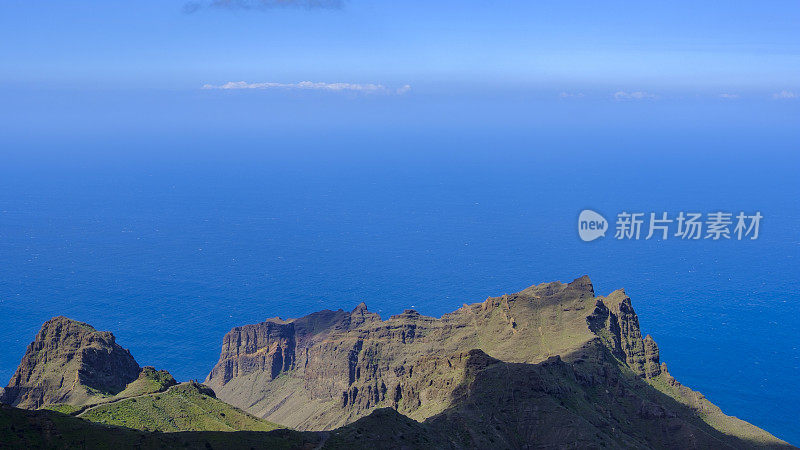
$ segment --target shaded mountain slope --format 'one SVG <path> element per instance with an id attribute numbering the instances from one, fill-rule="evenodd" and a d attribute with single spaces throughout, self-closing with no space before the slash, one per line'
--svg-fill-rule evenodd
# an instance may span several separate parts
<path id="1" fill-rule="evenodd" d="M 246 431 L 234 432 L 192 432 L 162 433 L 146 432 L 117 427 L 106 426 L 49 410 L 27 410 L 0 405 L 0 447 L 12 449 L 51 448 L 123 448 L 153 449 L 174 448 L 201 449 L 227 449 L 236 448 L 259 449 L 298 449 L 309 450 L 317 448 L 321 437 L 313 433 L 305 433 L 282 429 L 269 432 Z"/>
<path id="2" fill-rule="evenodd" d="M 539 443 L 558 446 L 567 442 L 623 447 L 664 448 L 674 447 L 703 448 L 750 445 L 786 445 L 782 441 L 750 424 L 728 416 L 690 390 L 678 386 L 660 363 L 658 347 L 650 336 L 643 337 L 629 297 L 621 289 L 605 297 L 596 297 L 587 276 L 568 283 L 547 283 L 464 307 L 439 319 L 420 315 L 412 309 L 383 321 L 362 304 L 352 311 L 325 311 L 294 320 L 271 319 L 259 324 L 236 327 L 224 337 L 220 359 L 206 380 L 220 398 L 258 416 L 302 430 L 329 430 L 358 421 L 377 409 L 389 408 L 426 425 L 437 442 L 439 433 L 460 437 L 450 443 L 455 446 L 494 446 L 518 448 Z"/>
<path id="3" fill-rule="evenodd" d="M 709 425 L 691 409 L 654 389 L 645 381 L 629 371 L 621 370 L 616 360 L 600 342 L 594 340 L 572 357 L 574 362 L 569 363 L 556 356 L 537 364 L 508 363 L 492 359 L 479 350 L 470 351 L 467 361 L 468 372 L 463 383 L 455 389 L 451 408 L 424 421 L 444 435 L 452 437 L 452 445 L 457 448 L 555 448 L 570 443 L 579 448 L 750 448 L 767 444 L 776 448 L 789 447 L 772 437 L 770 442 L 745 439 L 726 434 Z"/>
<path id="4" fill-rule="evenodd" d="M 465 371 L 464 382 L 453 390 L 452 407 L 420 423 L 407 418 L 391 408 L 378 409 L 369 415 L 331 432 L 326 448 L 494 448 L 647 448 L 662 449 L 685 448 L 729 449 L 742 448 L 792 448 L 776 440 L 768 442 L 728 435 L 714 428 L 697 416 L 696 411 L 664 395 L 630 372 L 621 371 L 615 359 L 597 339 L 581 349 L 574 363 L 566 363 L 557 355 L 539 364 L 505 363 L 475 350 L 448 359 L 454 365 Z"/>
<path id="5" fill-rule="evenodd" d="M 375 410 L 369 415 L 359 419 L 352 423 L 332 431 L 324 441 L 323 449 L 384 449 L 388 450 L 399 449 L 441 449 L 454 448 L 450 438 L 438 428 L 425 423 L 420 423 L 401 414 L 391 408 L 380 408 Z"/>
<path id="6" fill-rule="evenodd" d="M 118 346 L 110 332 L 98 332 L 86 324 L 59 317 L 45 323 L 1 398 L 28 410 L 3 406 L 0 416 L 0 447 L 65 447 L 314 448 L 787 448 L 788 444 L 751 424 L 725 414 L 701 395 L 676 381 L 660 360 L 658 346 L 650 336 L 643 336 L 629 297 L 621 290 L 597 298 L 587 276 L 568 283 L 547 283 L 464 307 L 437 320 L 410 310 L 384 320 L 361 304 L 352 311 L 323 311 L 298 319 L 270 319 L 262 323 L 235 328 L 224 337 L 220 359 L 203 385 L 193 382 L 178 384 L 167 371 L 139 367 L 127 351 Z M 310 431 L 276 430 L 275 422 Z"/>

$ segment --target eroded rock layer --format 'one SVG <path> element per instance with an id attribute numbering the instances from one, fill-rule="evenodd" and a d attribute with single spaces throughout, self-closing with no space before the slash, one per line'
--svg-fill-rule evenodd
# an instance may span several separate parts
<path id="1" fill-rule="evenodd" d="M 625 293 L 619 290 L 605 298 L 595 296 L 589 277 L 581 277 L 570 283 L 547 283 L 463 307 L 438 319 L 409 310 L 384 320 L 361 304 L 352 311 L 324 311 L 288 321 L 270 319 L 262 323 L 235 328 L 225 336 L 219 361 L 205 381 L 223 399 L 267 419 L 302 429 L 330 429 L 353 421 L 379 407 L 391 407 L 419 421 L 443 411 L 451 405 L 454 390 L 464 379 L 463 355 L 475 349 L 505 362 L 534 364 L 558 355 L 568 361 L 579 359 L 586 343 L 602 339 L 616 357 L 641 376 L 657 376 L 660 369 L 656 343 L 642 338 L 637 318 Z"/>
<path id="2" fill-rule="evenodd" d="M 140 367 L 128 351 L 117 344 L 112 333 L 98 331 L 87 324 L 59 316 L 45 322 L 33 341 L 28 347 L 20 364 L 2 395 L 2 403 L 25 408 L 35 408 L 49 404 L 63 403 L 77 405 L 83 404 L 93 397 L 116 394 L 137 378 L 140 372 Z"/>

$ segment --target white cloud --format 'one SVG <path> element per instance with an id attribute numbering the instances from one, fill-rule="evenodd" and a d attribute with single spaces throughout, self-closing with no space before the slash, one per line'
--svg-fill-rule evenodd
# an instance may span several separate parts
<path id="1" fill-rule="evenodd" d="M 311 10 L 314 9 L 342 9 L 344 5 L 342 0 L 192 0 L 185 3 L 183 9 L 187 13 L 193 13 L 205 8 L 215 9 L 248 10 L 264 10 L 276 8 L 302 8 Z"/>
<path id="2" fill-rule="evenodd" d="M 795 99 L 799 97 L 800 97 L 800 95 L 797 94 L 791 91 L 784 90 L 782 91 L 774 94 L 771 96 L 775 99 Z"/>
<path id="3" fill-rule="evenodd" d="M 737 99 L 739 98 L 739 94 L 726 93 L 723 93 L 719 94 L 719 97 L 725 99 Z"/>
<path id="4" fill-rule="evenodd" d="M 656 99 L 657 95 L 642 91 L 627 92 L 623 91 L 618 91 L 613 94 L 614 100 L 637 100 Z"/>
<path id="5" fill-rule="evenodd" d="M 203 85 L 202 89 L 210 90 L 214 89 L 225 90 L 266 90 L 271 89 L 294 90 L 312 90 L 340 92 L 378 93 L 389 94 L 394 93 L 400 95 L 407 93 L 411 90 L 411 86 L 407 84 L 399 88 L 392 90 L 380 84 L 334 83 L 303 81 L 294 83 L 264 82 L 253 82 L 238 81 L 234 82 L 229 82 L 219 85 L 207 84 Z"/>

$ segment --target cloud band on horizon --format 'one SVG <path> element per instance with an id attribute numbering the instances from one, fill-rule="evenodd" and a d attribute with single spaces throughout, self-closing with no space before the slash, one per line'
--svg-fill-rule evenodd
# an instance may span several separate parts
<path id="1" fill-rule="evenodd" d="M 261 82 L 230 81 L 219 85 L 207 84 L 203 85 L 202 89 L 209 90 L 265 90 L 272 89 L 295 90 L 311 90 L 337 92 L 356 92 L 368 94 L 394 94 L 401 95 L 411 91 L 411 86 L 407 84 L 397 89 L 390 89 L 383 85 L 370 83 L 366 84 L 335 82 L 335 83 L 304 81 L 293 83 Z"/>
<path id="2" fill-rule="evenodd" d="M 650 100 L 655 99 L 658 97 L 654 94 L 642 91 L 627 92 L 623 91 L 618 91 L 613 94 L 613 98 L 618 101 L 627 100 Z"/>
<path id="3" fill-rule="evenodd" d="M 285 8 L 326 9 L 342 9 L 344 5 L 343 0 L 207 0 L 205 1 L 193 0 L 184 4 L 183 10 L 187 13 L 193 13 L 205 8 L 228 9 L 257 10 L 262 9 Z"/>

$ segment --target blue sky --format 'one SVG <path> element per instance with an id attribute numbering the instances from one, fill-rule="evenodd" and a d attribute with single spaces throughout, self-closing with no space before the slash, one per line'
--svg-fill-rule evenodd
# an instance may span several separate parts
<path id="1" fill-rule="evenodd" d="M 361 0 L 281 2 L 284 6 L 258 7 L 264 2 L 249 0 L 220 2 L 206 1 L 39 1 L 5 0 L 0 7 L 0 87 L 43 87 L 195 89 L 205 84 L 220 84 L 230 81 L 295 83 L 302 81 L 380 84 L 392 89 L 409 84 L 416 90 L 441 92 L 549 89 L 569 91 L 684 92 L 707 94 L 771 95 L 785 91 L 796 93 L 800 78 L 800 3 L 793 1 L 630 2 L 420 1 L 369 1 Z"/>
<path id="2" fill-rule="evenodd" d="M 200 148 L 229 157 L 235 150 L 243 155 L 291 153 L 277 141 L 341 154 L 346 151 L 375 152 L 394 147 L 399 137 L 443 137 L 435 151 L 444 152 L 451 137 L 472 141 L 502 135 L 525 151 L 564 152 L 564 139 L 575 139 L 579 148 L 608 137 L 628 139 L 676 134 L 713 136 L 734 142 L 747 138 L 773 142 L 766 151 L 786 153 L 787 144 L 796 140 L 800 109 L 800 3 L 793 1 L 646 2 L 402 1 L 326 0 L 39 1 L 6 0 L 0 3 L 0 146 L 31 164 L 41 164 L 41 154 L 66 158 L 79 154 L 197 157 Z M 368 146 L 350 141 L 365 133 L 377 138 Z M 720 145 L 703 145 L 703 151 L 730 151 Z"/>

